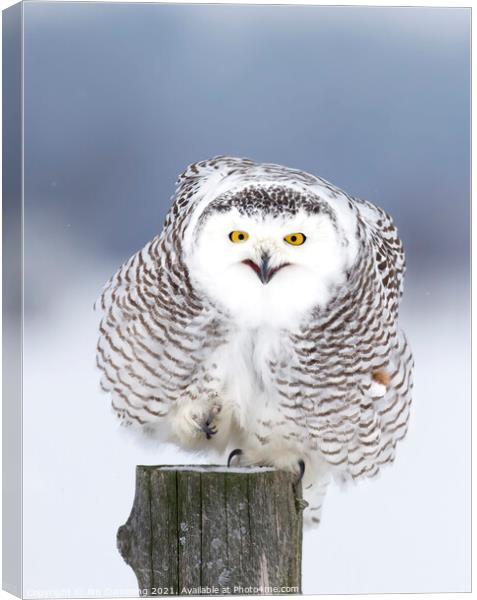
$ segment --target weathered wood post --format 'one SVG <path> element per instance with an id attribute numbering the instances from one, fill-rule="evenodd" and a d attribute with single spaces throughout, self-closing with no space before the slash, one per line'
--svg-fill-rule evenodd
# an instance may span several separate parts
<path id="1" fill-rule="evenodd" d="M 118 549 L 125 561 L 135 571 L 141 595 L 260 594 L 301 593 L 302 510 L 304 505 L 300 486 L 292 474 L 266 468 L 231 468 L 212 466 L 138 466 L 136 472 L 136 491 L 131 513 L 126 523 L 119 528 L 117 536 Z"/>

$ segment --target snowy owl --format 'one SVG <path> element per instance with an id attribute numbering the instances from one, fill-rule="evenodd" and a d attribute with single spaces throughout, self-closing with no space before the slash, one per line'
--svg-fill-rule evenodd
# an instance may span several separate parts
<path id="1" fill-rule="evenodd" d="M 159 235 L 128 260 L 107 283 L 98 302 L 103 312 L 97 349 L 97 363 L 102 372 L 101 387 L 109 393 L 115 413 L 125 422 L 189 449 L 227 451 L 232 462 L 244 465 L 265 465 L 296 472 L 302 478 L 309 522 L 319 523 L 323 498 L 331 477 L 343 481 L 375 476 L 383 465 L 393 462 L 396 445 L 406 434 L 411 398 L 413 359 L 406 339 L 398 326 L 398 309 L 403 287 L 404 252 L 392 219 L 381 209 L 364 200 L 354 198 L 323 179 L 295 169 L 230 157 L 218 157 L 190 165 L 179 179 L 174 201 Z"/>

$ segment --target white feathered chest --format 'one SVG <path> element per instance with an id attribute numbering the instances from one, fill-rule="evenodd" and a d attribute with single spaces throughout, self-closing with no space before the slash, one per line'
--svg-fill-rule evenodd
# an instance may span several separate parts
<path id="1" fill-rule="evenodd" d="M 274 376 L 270 365 L 284 359 L 287 354 L 283 338 L 280 340 L 280 330 L 265 327 L 238 329 L 229 341 L 215 353 L 213 359 L 218 363 L 218 369 L 222 376 L 224 397 L 232 404 L 235 417 L 239 426 L 248 430 L 253 429 L 253 424 L 257 417 L 263 411 L 263 407 L 266 402 L 269 410 L 274 412 L 278 409 L 277 388 Z"/>

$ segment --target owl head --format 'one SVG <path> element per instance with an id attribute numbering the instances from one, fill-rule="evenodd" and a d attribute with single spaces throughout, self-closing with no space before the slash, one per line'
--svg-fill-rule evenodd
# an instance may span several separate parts
<path id="1" fill-rule="evenodd" d="M 346 274 L 356 257 L 357 250 L 355 228 L 352 216 L 344 208 L 344 203 L 327 199 L 310 189 L 279 183 L 245 183 L 214 196 L 206 203 L 192 225 L 187 263 L 194 282 L 213 302 L 239 319 L 241 323 L 252 327 L 265 324 L 284 327 L 298 323 L 307 312 L 318 307 L 323 308 L 346 280 Z"/>

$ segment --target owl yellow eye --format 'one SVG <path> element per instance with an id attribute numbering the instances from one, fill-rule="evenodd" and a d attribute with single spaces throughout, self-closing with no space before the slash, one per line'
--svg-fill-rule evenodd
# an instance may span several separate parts
<path id="1" fill-rule="evenodd" d="M 232 242 L 237 243 L 243 242 L 247 240 L 249 237 L 248 233 L 244 231 L 234 230 L 229 234 L 229 238 Z"/>
<path id="2" fill-rule="evenodd" d="M 306 236 L 302 233 L 294 233 L 287 235 L 284 237 L 284 241 L 291 245 L 296 245 L 294 246 L 302 245 L 306 240 Z"/>

